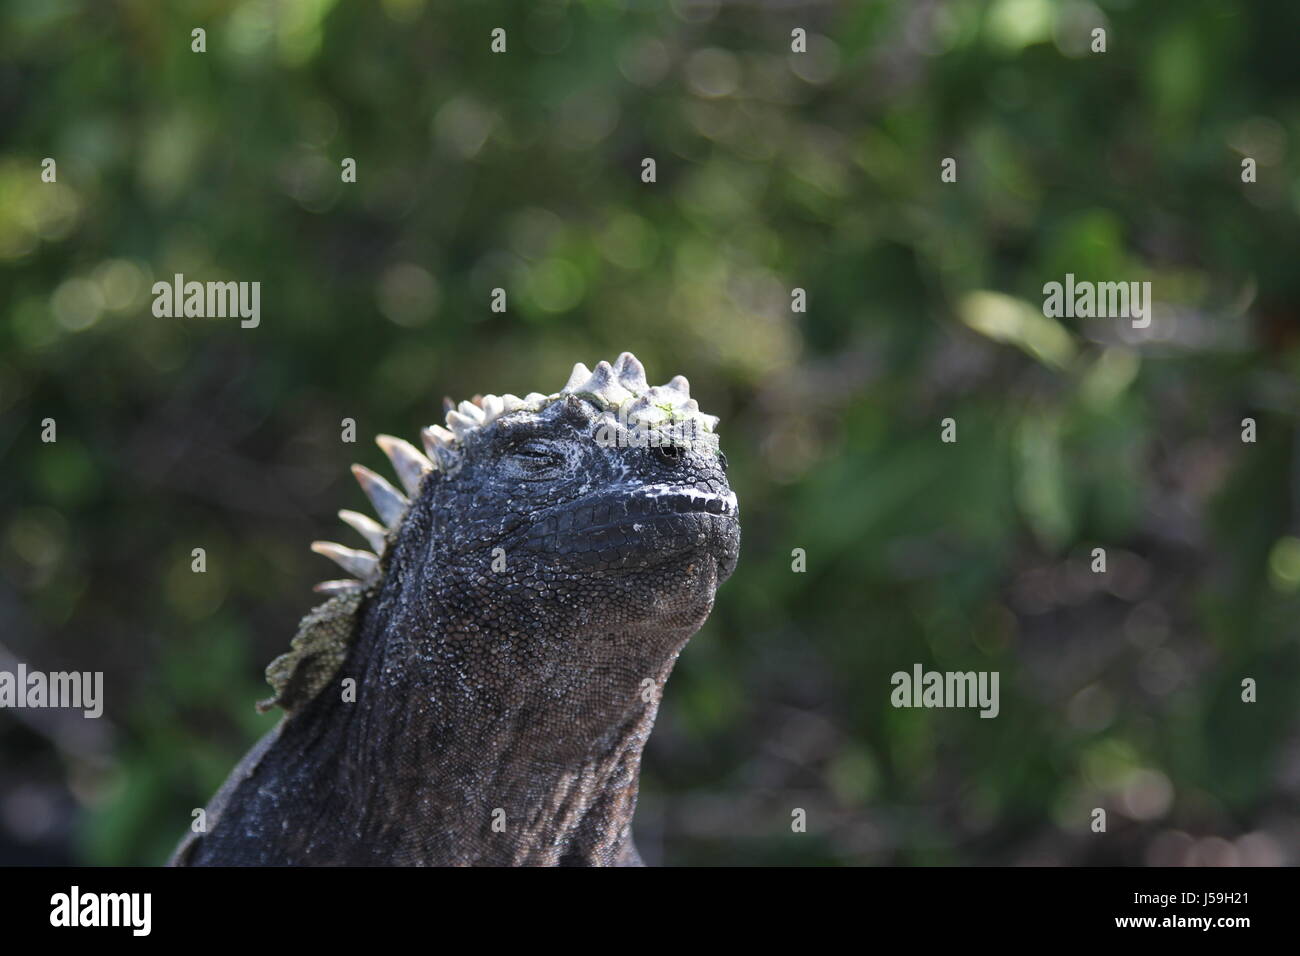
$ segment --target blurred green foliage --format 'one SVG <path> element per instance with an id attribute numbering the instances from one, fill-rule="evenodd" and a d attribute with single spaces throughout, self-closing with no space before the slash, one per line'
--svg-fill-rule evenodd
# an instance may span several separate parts
<path id="1" fill-rule="evenodd" d="M 437 418 L 442 396 L 558 389 L 572 365 L 635 351 L 657 382 L 684 372 L 706 411 L 719 415 L 745 533 L 741 565 L 676 669 L 646 761 L 637 836 L 647 860 L 677 863 L 1057 863 L 1300 862 L 1299 618 L 1300 614 L 1300 272 L 1296 271 L 1300 113 L 1294 55 L 1300 8 L 1285 1 L 988 0 L 836 3 L 235 0 L 7 0 L 0 24 L 0 644 L 32 667 L 106 672 L 104 727 L 0 714 L 0 858 L 6 861 L 160 862 L 237 758 L 273 718 L 254 715 L 262 665 L 284 648 L 326 567 L 305 546 L 359 500 L 346 464 L 381 465 L 374 433 L 408 434 Z M 1069 273 L 1090 281 L 1152 281 L 1158 312 L 1145 332 L 1113 320 L 1044 318 L 1041 286 Z M 931 669 L 1000 671 L 1001 714 L 891 708 L 889 676 L 918 662 Z M 262 282 L 262 323 L 153 317 L 150 286 L 172 276 Z M 356 419 L 359 444 L 339 443 L 341 419 Z M 1096 806 L 1110 813 L 1105 837 L 1087 829 Z M 1240 702 L 1242 678 L 1259 681 L 1259 703 Z M 192 548 L 207 549 L 207 574 L 190 573 Z M 958 182 L 939 181 L 944 157 L 958 160 Z M 808 811 L 808 833 L 790 832 L 794 807 Z M 507 29 L 507 53 L 489 51 L 493 28 Z M 1107 52 L 1089 52 L 1093 27 L 1107 30 Z M 792 29 L 807 30 L 807 53 L 790 53 Z M 1106 548 L 1107 574 L 1090 572 L 1093 548 Z M 56 419 L 58 443 L 41 443 L 42 419 Z M 958 442 L 939 441 L 941 419 L 956 421 Z M 657 182 L 641 182 L 642 158 L 656 158 Z M 40 181 L 43 158 L 57 160 L 57 183 Z M 1241 442 L 1244 417 L 1258 421 L 1258 442 Z M 807 290 L 807 313 L 791 311 L 792 288 Z M 1242 158 L 1258 162 L 1258 181 L 1241 182 Z M 495 287 L 508 290 L 505 314 L 488 307 Z M 193 28 L 206 29 L 206 53 L 191 52 Z"/>

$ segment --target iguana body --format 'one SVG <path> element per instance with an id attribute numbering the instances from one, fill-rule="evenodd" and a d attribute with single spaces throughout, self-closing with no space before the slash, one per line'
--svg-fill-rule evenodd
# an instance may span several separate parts
<path id="1" fill-rule="evenodd" d="M 716 588 L 735 567 L 739 543 L 738 511 L 713 430 L 717 420 L 700 414 L 683 378 L 652 389 L 635 357 L 625 352 L 614 365 L 576 366 L 569 383 L 556 395 L 486 397 L 447 413 L 449 429 L 425 429 L 426 458 L 402 441 L 379 439 L 411 495 L 410 502 L 371 472 L 354 468 L 384 521 L 384 528 L 348 511 L 342 515 L 379 550 L 373 554 L 317 544 L 360 579 L 321 586 L 335 596 L 305 619 L 290 651 L 267 669 L 287 716 L 241 762 L 207 808 L 207 832 L 187 837 L 172 862 L 182 865 L 223 864 L 639 864 L 630 833 L 642 749 L 652 728 L 660 693 L 681 648 L 710 613 Z M 343 690 L 348 677 L 355 681 L 354 700 Z"/>

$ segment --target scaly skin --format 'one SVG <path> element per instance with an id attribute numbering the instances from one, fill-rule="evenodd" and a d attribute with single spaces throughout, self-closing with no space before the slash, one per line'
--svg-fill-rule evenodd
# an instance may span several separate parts
<path id="1" fill-rule="evenodd" d="M 364 593 L 344 665 L 322 691 L 284 719 L 239 765 L 208 808 L 208 833 L 190 836 L 176 852 L 175 864 L 622 865 L 640 863 L 630 833 L 642 751 L 653 725 L 660 693 L 681 649 L 711 611 L 716 588 L 735 568 L 739 544 L 737 509 L 713 435 L 662 447 L 628 447 L 599 401 L 568 393 L 537 411 L 504 416 L 466 441 L 456 469 L 429 474 L 389 542 L 378 577 Z M 356 679 L 356 702 L 345 702 L 341 680 Z"/>

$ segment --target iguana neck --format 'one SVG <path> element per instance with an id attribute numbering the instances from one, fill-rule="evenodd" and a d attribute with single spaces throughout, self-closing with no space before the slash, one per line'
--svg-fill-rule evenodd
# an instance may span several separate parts
<path id="1" fill-rule="evenodd" d="M 611 634 L 561 630 L 526 607 L 451 610 L 450 596 L 406 602 L 399 582 L 362 607 L 357 642 L 341 677 L 356 677 L 357 701 L 334 703 L 329 721 L 341 727 L 348 759 L 335 764 L 336 779 L 323 782 L 345 798 L 336 809 L 344 833 L 356 833 L 377 859 L 444 864 L 615 864 L 635 855 L 628 832 L 636 801 L 641 753 L 654 723 L 659 694 L 692 628 L 666 632 L 636 625 Z"/>

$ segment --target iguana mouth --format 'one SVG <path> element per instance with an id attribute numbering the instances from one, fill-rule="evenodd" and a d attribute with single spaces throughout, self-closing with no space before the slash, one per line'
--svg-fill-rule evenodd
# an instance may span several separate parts
<path id="1" fill-rule="evenodd" d="M 703 485 L 687 486 L 662 484 L 600 493 L 563 506 L 540 516 L 532 523 L 522 547 L 534 553 L 553 554 L 593 567 L 611 569 L 649 567 L 689 553 L 710 554 L 716 558 L 725 577 L 735 567 L 739 538 L 738 509 L 736 496 L 728 490 L 722 494 Z"/>

